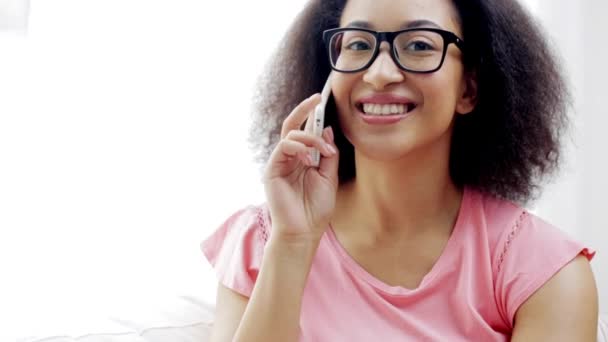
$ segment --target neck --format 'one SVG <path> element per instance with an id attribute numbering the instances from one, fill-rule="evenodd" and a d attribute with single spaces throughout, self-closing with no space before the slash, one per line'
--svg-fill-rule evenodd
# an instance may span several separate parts
<path id="1" fill-rule="evenodd" d="M 351 227 L 367 241 L 387 240 L 403 238 L 407 239 L 433 229 L 450 234 L 457 217 L 462 197 L 462 190 L 457 188 L 451 179 L 449 172 L 449 148 L 442 147 L 435 151 L 424 151 L 409 154 L 406 158 L 395 161 L 381 161 L 369 159 L 355 152 L 356 178 L 344 186 L 338 194 L 350 217 Z"/>

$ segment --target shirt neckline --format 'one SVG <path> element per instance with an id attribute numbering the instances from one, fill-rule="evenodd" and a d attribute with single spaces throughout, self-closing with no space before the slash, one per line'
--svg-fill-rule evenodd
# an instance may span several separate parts
<path id="1" fill-rule="evenodd" d="M 470 190 L 465 186 L 463 189 L 463 194 L 455 225 L 445 246 L 439 257 L 431 269 L 423 278 L 417 288 L 408 288 L 401 286 L 393 286 L 389 285 L 372 275 L 351 257 L 336 237 L 333 227 L 330 222 L 327 232 L 328 238 L 332 247 L 339 255 L 344 265 L 350 272 L 379 290 L 391 295 L 408 295 L 423 290 L 428 286 L 441 270 L 445 269 L 445 264 L 449 262 L 453 259 L 453 255 L 457 252 L 458 242 L 462 233 L 463 229 L 467 224 L 467 220 L 470 204 Z"/>

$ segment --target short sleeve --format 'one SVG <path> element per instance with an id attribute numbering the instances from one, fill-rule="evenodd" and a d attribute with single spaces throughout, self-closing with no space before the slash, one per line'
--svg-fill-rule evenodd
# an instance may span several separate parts
<path id="1" fill-rule="evenodd" d="M 516 312 L 523 303 L 549 280 L 563 267 L 580 254 L 585 255 L 590 262 L 595 252 L 572 238 L 564 232 L 534 215 L 524 211 L 517 220 L 502 236 L 498 245 L 498 256 L 494 265 L 496 299 L 501 315 L 509 327 L 512 329 Z"/>
<path id="2" fill-rule="evenodd" d="M 267 239 L 267 223 L 263 206 L 248 206 L 235 212 L 216 229 L 211 235 L 201 242 L 201 248 L 204 255 L 214 269 L 218 280 L 225 286 L 245 296 L 250 297 L 260 268 L 263 252 Z"/>

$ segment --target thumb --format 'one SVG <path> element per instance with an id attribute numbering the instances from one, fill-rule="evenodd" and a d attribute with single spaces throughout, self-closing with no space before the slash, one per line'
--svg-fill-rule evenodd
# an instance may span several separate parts
<path id="1" fill-rule="evenodd" d="M 339 151 L 334 141 L 334 135 L 331 126 L 324 128 L 322 136 L 325 142 L 331 145 L 338 153 L 330 157 L 326 157 L 322 156 L 319 163 L 319 167 L 318 172 L 324 177 L 330 180 L 337 186 L 338 182 Z"/>

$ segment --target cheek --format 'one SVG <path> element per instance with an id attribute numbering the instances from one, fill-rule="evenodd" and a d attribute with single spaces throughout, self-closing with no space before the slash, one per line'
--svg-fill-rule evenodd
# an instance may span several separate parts
<path id="1" fill-rule="evenodd" d="M 335 77 L 332 83 L 332 94 L 334 98 L 337 107 L 338 113 L 340 116 L 350 110 L 351 104 L 352 83 L 345 77 Z"/>
<path id="2" fill-rule="evenodd" d="M 347 109 L 350 105 L 351 100 L 350 99 L 350 93 L 348 92 L 343 91 L 333 92 L 333 95 L 338 109 Z"/>
<path id="3" fill-rule="evenodd" d="M 453 72 L 447 72 L 448 70 L 444 73 L 436 73 L 433 77 L 426 80 L 426 82 L 421 83 L 420 88 L 423 93 L 425 108 L 431 108 L 443 114 L 453 115 L 455 110 L 457 100 L 460 89 L 460 81 Z"/>

